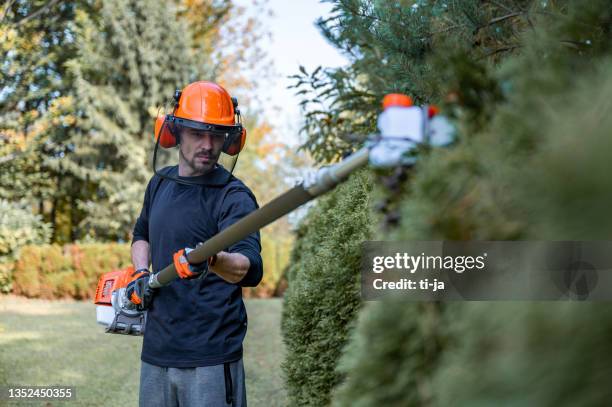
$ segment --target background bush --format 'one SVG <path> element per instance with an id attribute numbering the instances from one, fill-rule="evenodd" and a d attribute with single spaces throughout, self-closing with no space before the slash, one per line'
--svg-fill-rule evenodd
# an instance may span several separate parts
<path id="1" fill-rule="evenodd" d="M 64 298 L 87 299 L 93 298 L 99 277 L 104 273 L 131 265 L 129 244 L 108 243 L 106 244 L 56 245 L 27 246 L 21 249 L 21 253 L 15 264 L 13 293 L 33 298 Z"/>
<path id="2" fill-rule="evenodd" d="M 40 244 L 48 242 L 51 233 L 49 225 L 43 222 L 41 216 L 32 214 L 31 210 L 25 205 L 18 203 L 13 203 L 0 198 L 0 293 L 8 293 L 12 288 L 12 276 L 14 265 L 14 259 L 19 253 L 19 248 L 28 244 Z"/>
<path id="3" fill-rule="evenodd" d="M 13 293 L 33 298 L 44 298 L 49 299 L 60 298 L 93 299 L 99 277 L 104 273 L 131 265 L 130 244 L 108 243 L 92 243 L 90 244 L 70 244 L 62 246 L 53 244 L 27 245 L 22 248 L 15 261 L 5 263 L 7 268 L 14 272 L 7 278 L 8 284 L 12 285 Z M 244 297 L 257 297 L 264 298 L 272 296 L 281 277 L 283 268 L 288 260 L 290 241 L 282 243 L 287 246 L 280 245 L 277 240 L 263 238 L 262 244 L 263 248 L 262 254 L 264 265 L 264 278 L 258 287 L 244 289 Z"/>

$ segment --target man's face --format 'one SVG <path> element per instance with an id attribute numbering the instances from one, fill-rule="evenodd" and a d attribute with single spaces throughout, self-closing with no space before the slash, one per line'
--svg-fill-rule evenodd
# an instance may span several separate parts
<path id="1" fill-rule="evenodd" d="M 181 131 L 179 149 L 180 164 L 183 164 L 186 176 L 190 176 L 201 175 L 211 170 L 217 162 L 221 153 L 224 142 L 224 136 L 189 128 L 183 128 Z"/>

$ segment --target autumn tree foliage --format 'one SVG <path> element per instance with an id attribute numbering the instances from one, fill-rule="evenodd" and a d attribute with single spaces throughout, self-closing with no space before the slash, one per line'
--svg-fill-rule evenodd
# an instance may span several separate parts
<path id="1" fill-rule="evenodd" d="M 61 1 L 9 0 L 0 7 L 0 199 L 16 213 L 31 212 L 32 229 L 46 231 L 37 242 L 68 243 L 78 241 L 128 241 L 151 170 L 154 118 L 170 101 L 175 90 L 194 80 L 210 80 L 219 82 L 238 98 L 249 133 L 247 148 L 240 158 L 237 174 L 245 179 L 264 203 L 270 200 L 285 184 L 283 175 L 284 161 L 272 159 L 276 153 L 290 158 L 292 152 L 270 138 L 271 125 L 262 118 L 257 92 L 259 86 L 264 86 L 269 64 L 259 43 L 269 34 L 255 19 L 268 11 L 266 1 L 254 1 L 251 11 L 228 0 L 176 0 L 167 2 L 122 0 L 81 0 Z M 264 238 L 271 253 L 269 291 L 273 291 L 286 259 L 291 240 L 286 222 Z M 268 175 L 272 172 L 278 173 L 278 180 Z M 17 245 L 9 252 L 13 259 Z M 257 74 L 258 81 L 248 81 Z"/>

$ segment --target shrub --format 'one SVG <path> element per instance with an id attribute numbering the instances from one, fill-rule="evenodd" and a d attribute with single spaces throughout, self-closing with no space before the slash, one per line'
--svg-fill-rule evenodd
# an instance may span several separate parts
<path id="1" fill-rule="evenodd" d="M 50 237 L 50 226 L 42 221 L 40 216 L 32 214 L 25 204 L 10 202 L 0 198 L 0 292 L 5 293 L 10 291 L 12 287 L 12 283 L 13 263 L 15 258 L 19 253 L 19 248 L 28 244 L 42 244 L 48 242 Z"/>
<path id="2" fill-rule="evenodd" d="M 45 298 L 64 298 L 87 299 L 93 298 L 99 276 L 105 273 L 131 264 L 129 245 L 113 243 L 98 243 L 78 245 L 74 244 L 65 246 L 53 245 L 29 246 L 24 247 L 14 267 L 14 293 L 28 297 Z"/>
<path id="3" fill-rule="evenodd" d="M 24 246 L 16 262 L 0 263 L 0 283 L 3 275 L 10 279 L 6 285 L 11 284 L 15 294 L 36 298 L 65 298 L 86 299 L 93 298 L 99 277 L 104 273 L 130 265 L 131 261 L 129 244 L 109 243 L 89 243 L 83 244 Z M 288 262 L 290 240 L 280 241 L 264 235 L 262 256 L 264 261 L 264 278 L 258 287 L 244 289 L 245 297 L 265 298 L 272 296 L 282 275 L 282 270 Z M 5 268 L 10 271 L 4 273 Z"/>
<path id="4" fill-rule="evenodd" d="M 329 403 L 331 390 L 339 378 L 334 369 L 341 350 L 346 342 L 350 324 L 360 305 L 359 275 L 360 255 L 360 243 L 370 237 L 372 219 L 369 212 L 371 183 L 368 173 L 362 172 L 319 201 L 300 225 L 298 244 L 294 247 L 287 273 L 290 284 L 285 294 L 282 322 L 283 337 L 287 348 L 287 357 L 283 364 L 288 394 L 292 405 L 302 405 L 321 406 Z"/>

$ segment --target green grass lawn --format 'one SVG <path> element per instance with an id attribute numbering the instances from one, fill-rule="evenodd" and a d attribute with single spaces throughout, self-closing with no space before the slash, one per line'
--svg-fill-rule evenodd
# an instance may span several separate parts
<path id="1" fill-rule="evenodd" d="M 70 385 L 76 388 L 76 400 L 61 403 L 54 401 L 34 405 L 57 406 L 137 406 L 142 337 L 105 334 L 102 326 L 95 324 L 95 306 L 88 302 L 76 302 L 31 300 L 10 296 L 0 296 L 0 385 Z M 278 299 L 260 300 L 245 300 L 249 317 L 249 329 L 245 343 L 244 363 L 246 372 L 248 401 L 250 406 L 280 406 L 287 405 L 280 368 L 284 350 L 280 334 L 280 317 L 282 301 Z M 11 402 L 10 405 L 25 405 Z"/>

